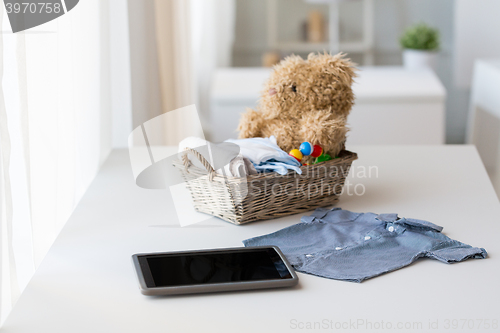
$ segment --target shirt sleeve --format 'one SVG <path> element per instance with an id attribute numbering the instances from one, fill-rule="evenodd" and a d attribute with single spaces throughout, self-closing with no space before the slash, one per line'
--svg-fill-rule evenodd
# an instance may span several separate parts
<path id="1" fill-rule="evenodd" d="M 487 257 L 487 253 L 485 249 L 481 248 L 473 247 L 469 245 L 456 241 L 449 241 L 451 242 L 440 243 L 439 246 L 432 250 L 427 253 L 427 256 L 434 259 L 447 263 L 461 262 L 470 258 L 479 259 L 483 259 Z"/>
<path id="2" fill-rule="evenodd" d="M 404 218 L 403 220 L 402 218 L 402 223 L 414 227 L 422 228 L 432 230 L 437 232 L 441 232 L 443 229 L 443 227 L 427 221 L 409 218 Z"/>

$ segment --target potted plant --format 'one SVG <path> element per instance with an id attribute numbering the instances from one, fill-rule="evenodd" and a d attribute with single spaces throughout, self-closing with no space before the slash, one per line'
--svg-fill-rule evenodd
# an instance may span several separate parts
<path id="1" fill-rule="evenodd" d="M 439 46 L 439 32 L 437 29 L 430 27 L 424 23 L 421 23 L 410 27 L 406 30 L 400 39 L 400 43 L 403 49 L 403 63 L 406 68 L 412 69 L 431 68 L 435 70 L 437 53 Z"/>

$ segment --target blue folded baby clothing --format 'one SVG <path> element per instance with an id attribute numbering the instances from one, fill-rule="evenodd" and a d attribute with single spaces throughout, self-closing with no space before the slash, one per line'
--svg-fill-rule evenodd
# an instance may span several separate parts
<path id="1" fill-rule="evenodd" d="M 279 247 L 291 264 L 297 271 L 327 278 L 358 282 L 407 266 L 419 258 L 426 257 L 449 263 L 459 262 L 471 258 L 486 259 L 487 253 L 485 249 L 475 247 L 453 240 L 441 233 L 443 228 L 427 221 L 408 218 L 400 218 L 395 214 L 356 213 L 338 208 L 329 209 L 317 208 L 311 216 L 303 216 L 300 223 L 291 226 L 270 234 L 249 239 L 243 241 L 245 246 L 275 245 Z"/>
<path id="2" fill-rule="evenodd" d="M 238 145 L 241 153 L 244 157 L 249 159 L 254 165 L 256 170 L 264 172 L 269 171 L 274 171 L 282 175 L 287 174 L 288 170 L 293 170 L 299 174 L 303 173 L 300 168 L 301 163 L 280 148 L 277 144 L 276 138 L 272 136 L 268 138 L 231 139 L 224 141 Z"/>
<path id="3" fill-rule="evenodd" d="M 286 175 L 290 169 L 301 175 L 301 163 L 281 149 L 277 144 L 275 136 L 265 138 L 229 139 L 222 143 L 212 143 L 203 139 L 195 137 L 188 137 L 181 141 L 179 145 L 179 153 L 183 152 L 186 148 L 191 148 L 195 149 L 205 157 L 216 170 L 217 173 L 232 177 L 244 177 L 255 174 L 258 172 L 276 172 L 281 175 Z M 214 166 L 214 160 L 219 162 L 227 160 L 227 163 L 221 168 Z M 210 145 L 211 154 L 208 149 L 202 149 Z M 233 158 L 229 161 L 227 157 L 233 155 Z M 239 147 L 239 152 L 233 149 Z M 192 158 L 188 156 L 193 163 Z"/>

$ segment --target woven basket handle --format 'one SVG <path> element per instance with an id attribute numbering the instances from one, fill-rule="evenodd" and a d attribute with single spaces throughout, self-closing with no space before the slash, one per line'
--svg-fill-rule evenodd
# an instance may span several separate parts
<path id="1" fill-rule="evenodd" d="M 189 148 L 185 148 L 184 153 L 182 156 L 182 161 L 184 165 L 186 172 L 190 173 L 189 172 L 189 168 L 192 164 L 188 157 L 188 153 L 190 153 L 196 157 L 202 164 L 208 172 L 210 182 L 211 181 L 212 181 L 215 174 L 215 171 L 211 165 L 205 158 L 202 154 L 200 154 L 197 150 Z"/>

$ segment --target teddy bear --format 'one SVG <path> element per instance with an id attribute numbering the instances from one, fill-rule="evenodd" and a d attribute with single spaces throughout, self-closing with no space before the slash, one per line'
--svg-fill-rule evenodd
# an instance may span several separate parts
<path id="1" fill-rule="evenodd" d="M 334 55 L 326 53 L 320 54 L 310 53 L 306 60 L 296 55 L 289 56 L 276 65 L 270 77 L 266 82 L 263 89 L 257 110 L 248 109 L 241 117 L 238 128 L 240 138 L 267 137 L 274 135 L 280 148 L 287 152 L 295 148 L 299 148 L 300 144 L 307 141 L 322 147 L 324 152 L 333 157 L 338 155 L 344 146 L 348 129 L 347 124 L 347 118 L 354 102 L 354 95 L 351 87 L 356 73 L 355 65 L 342 53 Z"/>

